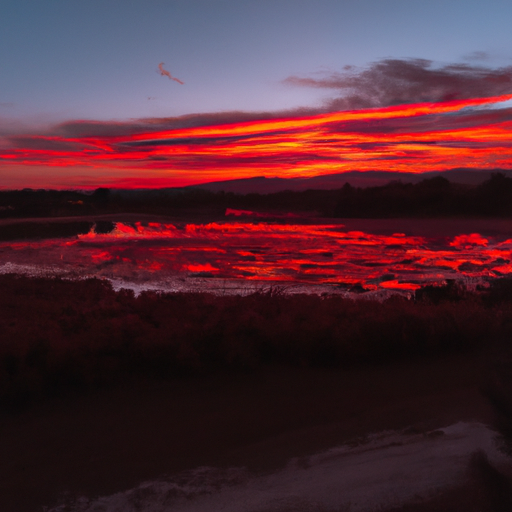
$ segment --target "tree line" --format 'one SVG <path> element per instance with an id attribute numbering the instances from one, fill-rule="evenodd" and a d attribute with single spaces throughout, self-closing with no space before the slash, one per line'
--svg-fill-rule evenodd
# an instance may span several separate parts
<path id="1" fill-rule="evenodd" d="M 451 182 L 442 176 L 426 179 L 416 184 L 393 181 L 383 186 L 371 187 L 355 187 L 347 183 L 340 189 L 326 190 L 284 191 L 267 194 L 238 194 L 231 192 L 213 192 L 198 188 L 143 190 L 114 190 L 100 188 L 91 193 L 75 191 L 33 190 L 0 191 L 0 218 L 44 217 L 71 216 L 125 212 L 170 215 L 185 215 L 192 212 L 200 212 L 214 216 L 222 216 L 227 208 L 278 212 L 313 212 L 323 217 L 382 218 L 405 217 L 436 217 L 457 216 L 512 217 L 512 179 L 501 173 L 493 173 L 489 179 L 478 185 L 465 185 Z"/>

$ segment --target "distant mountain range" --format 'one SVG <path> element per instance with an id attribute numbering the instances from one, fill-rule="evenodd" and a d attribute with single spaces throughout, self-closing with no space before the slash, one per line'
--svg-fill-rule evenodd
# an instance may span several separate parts
<path id="1" fill-rule="evenodd" d="M 508 177 L 512 177 L 512 170 L 497 169 L 489 170 L 461 168 L 437 172 L 417 173 L 412 173 L 377 171 L 356 171 L 305 178 L 275 178 L 257 177 L 213 182 L 187 187 L 218 192 L 222 191 L 243 194 L 253 193 L 266 194 L 287 190 L 296 191 L 301 191 L 309 189 L 340 189 L 346 182 L 355 187 L 362 188 L 385 185 L 391 181 L 400 181 L 404 183 L 417 183 L 423 180 L 438 176 L 442 176 L 454 183 L 477 185 L 490 178 L 492 173 L 503 173 Z"/>

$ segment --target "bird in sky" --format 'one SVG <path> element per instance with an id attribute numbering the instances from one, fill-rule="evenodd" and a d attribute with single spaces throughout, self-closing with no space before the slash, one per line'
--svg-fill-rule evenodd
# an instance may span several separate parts
<path id="1" fill-rule="evenodd" d="M 162 76 L 167 76 L 171 79 L 183 85 L 185 83 L 180 80 L 172 76 L 169 71 L 165 70 L 163 67 L 164 63 L 163 62 L 159 64 L 158 67 Z"/>

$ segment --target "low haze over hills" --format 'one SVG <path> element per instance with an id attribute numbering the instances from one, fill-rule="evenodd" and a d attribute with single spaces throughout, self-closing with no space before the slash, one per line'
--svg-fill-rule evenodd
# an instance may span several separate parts
<path id="1" fill-rule="evenodd" d="M 266 194 L 287 190 L 296 191 L 302 191 L 310 189 L 324 190 L 341 188 L 345 183 L 362 188 L 387 185 L 390 181 L 400 181 L 404 183 L 415 183 L 441 175 L 453 183 L 477 185 L 489 179 L 491 174 L 499 172 L 512 178 L 512 171 L 499 169 L 491 170 L 465 169 L 452 169 L 442 172 L 413 173 L 376 171 L 354 171 L 320 176 L 309 178 L 271 178 L 259 177 L 211 182 L 191 187 L 217 192 L 222 191 L 243 194 L 253 193 Z"/>

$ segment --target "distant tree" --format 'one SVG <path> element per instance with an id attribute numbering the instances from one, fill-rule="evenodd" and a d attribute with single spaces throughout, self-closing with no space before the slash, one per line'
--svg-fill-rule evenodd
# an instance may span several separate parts
<path id="1" fill-rule="evenodd" d="M 508 178 L 502 173 L 493 173 L 490 179 L 485 181 L 478 187 L 476 192 L 475 209 L 480 213 L 487 215 L 506 215 L 512 213 L 512 178 Z"/>
<path id="2" fill-rule="evenodd" d="M 98 205 L 101 206 L 106 206 L 109 204 L 110 200 L 111 193 L 110 189 L 106 188 L 98 188 L 93 192 L 92 197 L 92 201 Z"/>

